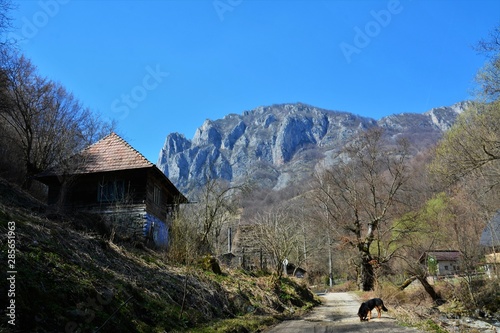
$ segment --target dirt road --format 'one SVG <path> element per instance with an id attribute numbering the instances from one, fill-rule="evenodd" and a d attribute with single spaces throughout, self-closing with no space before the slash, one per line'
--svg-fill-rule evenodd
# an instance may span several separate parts
<path id="1" fill-rule="evenodd" d="M 374 333 L 418 333 L 423 332 L 416 329 L 398 326 L 390 312 L 383 312 L 382 318 L 378 319 L 376 309 L 372 313 L 373 319 L 368 322 L 360 322 L 357 312 L 361 302 L 352 294 L 348 293 L 326 293 L 322 298 L 323 304 L 317 307 L 305 317 L 300 320 L 294 320 L 286 321 L 264 332 L 267 333 L 297 333 L 301 332 L 328 333 L 332 332 L 347 333 L 353 332 Z"/>

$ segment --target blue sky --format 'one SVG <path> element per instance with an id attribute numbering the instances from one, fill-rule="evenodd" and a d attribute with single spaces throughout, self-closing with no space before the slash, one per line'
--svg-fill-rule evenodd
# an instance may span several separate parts
<path id="1" fill-rule="evenodd" d="M 19 7 L 12 12 L 15 27 L 11 35 L 19 40 L 19 49 L 37 65 L 41 74 L 61 83 L 87 106 L 105 118 L 118 120 L 118 132 L 152 162 L 156 162 L 165 138 L 169 133 L 180 132 L 190 139 L 205 119 L 218 119 L 229 113 L 241 113 L 259 106 L 280 103 L 301 102 L 328 109 L 346 111 L 377 119 L 390 114 L 405 112 L 424 112 L 433 107 L 448 105 L 471 98 L 475 73 L 487 60 L 471 47 L 487 36 L 500 21 L 500 0 L 385 0 L 381 1 L 343 0 L 320 1 L 236 0 L 157 1 L 12 0 Z"/>

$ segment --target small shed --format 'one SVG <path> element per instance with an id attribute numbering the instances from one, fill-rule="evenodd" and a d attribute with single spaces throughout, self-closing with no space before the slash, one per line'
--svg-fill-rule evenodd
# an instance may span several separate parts
<path id="1" fill-rule="evenodd" d="M 452 275 L 460 273 L 461 271 L 460 265 L 461 255 L 460 251 L 454 250 L 437 250 L 425 252 L 420 258 L 420 262 L 426 266 L 430 275 L 441 276 Z"/>
<path id="2" fill-rule="evenodd" d="M 39 174 L 35 178 L 48 186 L 48 205 L 56 205 L 66 210 L 91 212 L 103 215 L 114 229 L 117 235 L 135 239 L 139 238 L 151 242 L 160 247 L 166 247 L 168 241 L 170 224 L 179 204 L 186 203 L 187 199 L 157 167 L 115 133 L 112 133 L 73 156 L 57 167 Z"/>

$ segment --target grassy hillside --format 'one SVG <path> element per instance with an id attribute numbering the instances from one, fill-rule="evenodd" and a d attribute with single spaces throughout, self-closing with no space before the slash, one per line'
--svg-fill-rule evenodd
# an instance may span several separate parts
<path id="1" fill-rule="evenodd" d="M 15 226 L 14 234 L 10 233 L 10 239 L 15 239 L 15 291 L 10 283 L 1 283 L 0 288 L 3 312 L 0 331 L 63 332 L 207 332 L 215 331 L 254 332 L 281 319 L 304 311 L 317 302 L 307 289 L 288 279 L 275 282 L 271 276 L 258 277 L 242 271 L 224 271 L 221 276 L 197 267 L 174 266 L 166 262 L 164 253 L 128 243 L 116 243 L 109 241 L 109 237 L 103 236 L 98 218 L 81 214 L 74 216 L 49 213 L 43 205 L 6 182 L 0 181 L 0 230 L 2 263 L 7 263 L 9 246 L 9 227 Z M 15 326 L 9 325 L 6 309 L 11 299 L 15 300 Z M 7 297 L 10 291 L 15 294 Z"/>

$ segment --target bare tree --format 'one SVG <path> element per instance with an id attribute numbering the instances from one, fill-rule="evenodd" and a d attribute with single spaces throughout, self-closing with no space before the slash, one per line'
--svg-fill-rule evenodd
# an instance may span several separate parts
<path id="1" fill-rule="evenodd" d="M 469 176 L 484 179 L 486 183 L 486 190 L 496 189 L 500 184 L 499 180 L 500 172 L 500 26 L 496 26 L 488 38 L 480 41 L 476 48 L 479 52 L 486 54 L 488 58 L 486 65 L 477 74 L 480 95 L 478 99 L 482 102 L 472 103 L 468 109 L 462 114 L 451 130 L 446 133 L 444 138 L 436 150 L 436 158 L 432 165 L 433 170 L 451 183 L 455 183 L 464 179 Z"/>
<path id="2" fill-rule="evenodd" d="M 328 276 L 328 284 L 331 288 L 334 284 L 334 277 L 336 264 L 336 261 L 342 260 L 342 271 L 346 272 L 345 266 L 353 260 L 346 259 L 345 255 L 349 253 L 344 246 L 342 239 L 344 239 L 344 231 L 338 227 L 337 223 L 330 215 L 331 212 L 328 207 L 329 202 L 329 198 L 319 191 L 314 191 L 310 193 L 311 206 L 315 208 L 312 219 L 317 222 L 312 224 L 314 235 L 309 238 L 315 238 L 319 241 L 318 248 L 320 257 L 314 258 L 320 262 L 320 266 L 316 268 L 322 276 Z M 319 186 L 326 186 L 328 192 L 330 192 L 329 186 L 323 183 L 324 179 L 321 175 L 317 175 L 317 179 Z M 325 254 L 327 254 L 327 258 L 325 260 Z"/>
<path id="3" fill-rule="evenodd" d="M 222 231 L 235 217 L 239 213 L 238 196 L 239 192 L 245 188 L 245 185 L 231 185 L 226 181 L 215 179 L 208 179 L 203 186 L 197 196 L 196 203 L 190 206 L 194 219 L 192 222 L 196 224 L 200 233 L 198 241 L 200 254 L 212 254 L 217 255 L 221 254 L 221 237 Z"/>
<path id="4" fill-rule="evenodd" d="M 443 301 L 441 297 L 429 283 L 427 277 L 435 273 L 432 268 L 422 264 L 421 260 L 424 253 L 440 249 L 449 250 L 459 250 L 461 255 L 459 272 L 469 291 L 469 298 L 467 302 L 471 304 L 475 304 L 475 287 L 472 282 L 477 276 L 477 264 L 480 260 L 482 252 L 478 242 L 485 224 L 482 214 L 478 211 L 479 207 L 470 196 L 470 189 L 466 185 L 461 188 L 455 188 L 451 196 L 443 192 L 437 194 L 426 202 L 424 206 L 419 210 L 405 215 L 394 223 L 398 226 L 394 230 L 393 234 L 400 248 L 397 255 L 404 264 L 403 270 L 413 278 L 419 280 L 433 300 L 438 303 Z"/>
<path id="5" fill-rule="evenodd" d="M 447 230 L 446 226 L 450 219 L 447 210 L 447 204 L 448 200 L 445 194 L 441 193 L 426 202 L 424 206 L 417 211 L 408 213 L 394 221 L 393 238 L 398 244 L 398 251 L 395 256 L 403 263 L 402 269 L 409 278 L 401 287 L 402 290 L 412 281 L 416 279 L 420 282 L 433 301 L 437 303 L 441 302 L 441 296 L 428 281 L 428 276 L 435 273 L 426 264 L 422 262 L 422 256 L 427 252 L 442 248 L 447 242 Z"/>
<path id="6" fill-rule="evenodd" d="M 452 129 L 447 132 L 436 150 L 436 158 L 432 165 L 432 169 L 439 174 L 452 183 L 462 180 L 469 175 L 482 178 L 488 181 L 488 189 L 498 187 L 499 183 L 500 169 L 500 101 L 489 104 L 483 104 L 477 103 L 473 105 L 461 115 Z"/>
<path id="7" fill-rule="evenodd" d="M 488 60 L 482 69 L 479 70 L 476 76 L 476 80 L 480 87 L 480 96 L 487 101 L 498 101 L 500 98 L 500 24 L 491 32 L 489 38 L 480 40 L 476 48 L 476 50 L 484 54 L 488 57 Z"/>
<path id="8" fill-rule="evenodd" d="M 306 195 L 302 194 L 290 199 L 284 201 L 280 204 L 278 203 L 270 207 L 271 211 L 279 211 L 284 205 L 291 222 L 295 229 L 295 234 L 289 238 L 294 240 L 293 245 L 293 250 L 288 254 L 287 258 L 294 269 L 294 275 L 298 268 L 304 269 L 308 272 L 313 271 L 320 272 L 319 265 L 313 262 L 319 258 L 324 260 L 324 253 L 329 250 L 327 245 L 328 237 L 328 232 L 325 231 L 323 219 L 318 218 L 318 213 L 313 205 L 311 205 L 311 199 Z"/>
<path id="9" fill-rule="evenodd" d="M 461 277 L 467 288 L 469 296 L 467 303 L 477 305 L 476 295 L 478 294 L 478 285 L 473 280 L 477 281 L 478 265 L 483 256 L 483 250 L 479 244 L 479 240 L 489 218 L 489 214 L 483 214 L 483 210 L 472 193 L 474 191 L 468 184 L 464 184 L 455 190 L 448 206 L 449 214 L 453 217 L 447 227 L 449 238 L 448 243 L 452 245 L 455 249 L 459 249 L 461 254 L 460 265 L 461 273 Z"/>
<path id="10" fill-rule="evenodd" d="M 3 52 L 2 57 L 2 70 L 4 86 L 0 90 L 0 117 L 13 135 L 10 139 L 10 143 L 19 147 L 23 154 L 24 170 L 26 175 L 23 186 L 29 188 L 32 180 L 32 176 L 60 162 L 97 139 L 113 127 L 101 122 L 70 93 L 61 85 L 39 75 L 34 65 L 24 57 L 11 52 Z"/>
<path id="11" fill-rule="evenodd" d="M 252 221 L 256 228 L 256 235 L 258 242 L 264 251 L 271 255 L 271 259 L 278 279 L 282 277 L 285 265 L 284 260 L 289 258 L 293 250 L 297 248 L 302 242 L 298 221 L 292 213 L 290 207 L 284 205 L 272 207 L 266 211 L 257 214 Z"/>
<path id="12" fill-rule="evenodd" d="M 362 290 L 373 290 L 375 282 L 375 269 L 390 259 L 391 253 L 382 253 L 379 243 L 390 226 L 391 218 L 397 215 L 398 198 L 408 177 L 407 163 L 408 155 L 408 147 L 405 141 L 399 142 L 394 148 L 389 149 L 383 139 L 383 132 L 379 130 L 372 130 L 363 133 L 338 156 L 338 164 L 331 168 L 324 170 L 318 177 L 317 199 L 328 210 L 328 215 L 335 227 L 342 235 L 342 241 L 348 244 L 357 250 L 358 287 Z"/>
<path id="13" fill-rule="evenodd" d="M 197 253 L 198 249 L 199 234 L 198 225 L 192 222 L 196 220 L 195 210 L 194 212 L 192 205 L 183 205 L 175 216 L 170 227 L 170 236 L 169 246 L 167 254 L 171 260 L 177 263 L 189 265 L 195 261 L 198 257 Z"/>
<path id="14" fill-rule="evenodd" d="M 9 15 L 9 13 L 14 7 L 11 1 L 5 0 L 0 0 L 0 50 L 6 47 L 10 46 L 11 42 L 8 38 L 6 34 L 11 27 L 11 18 Z"/>

